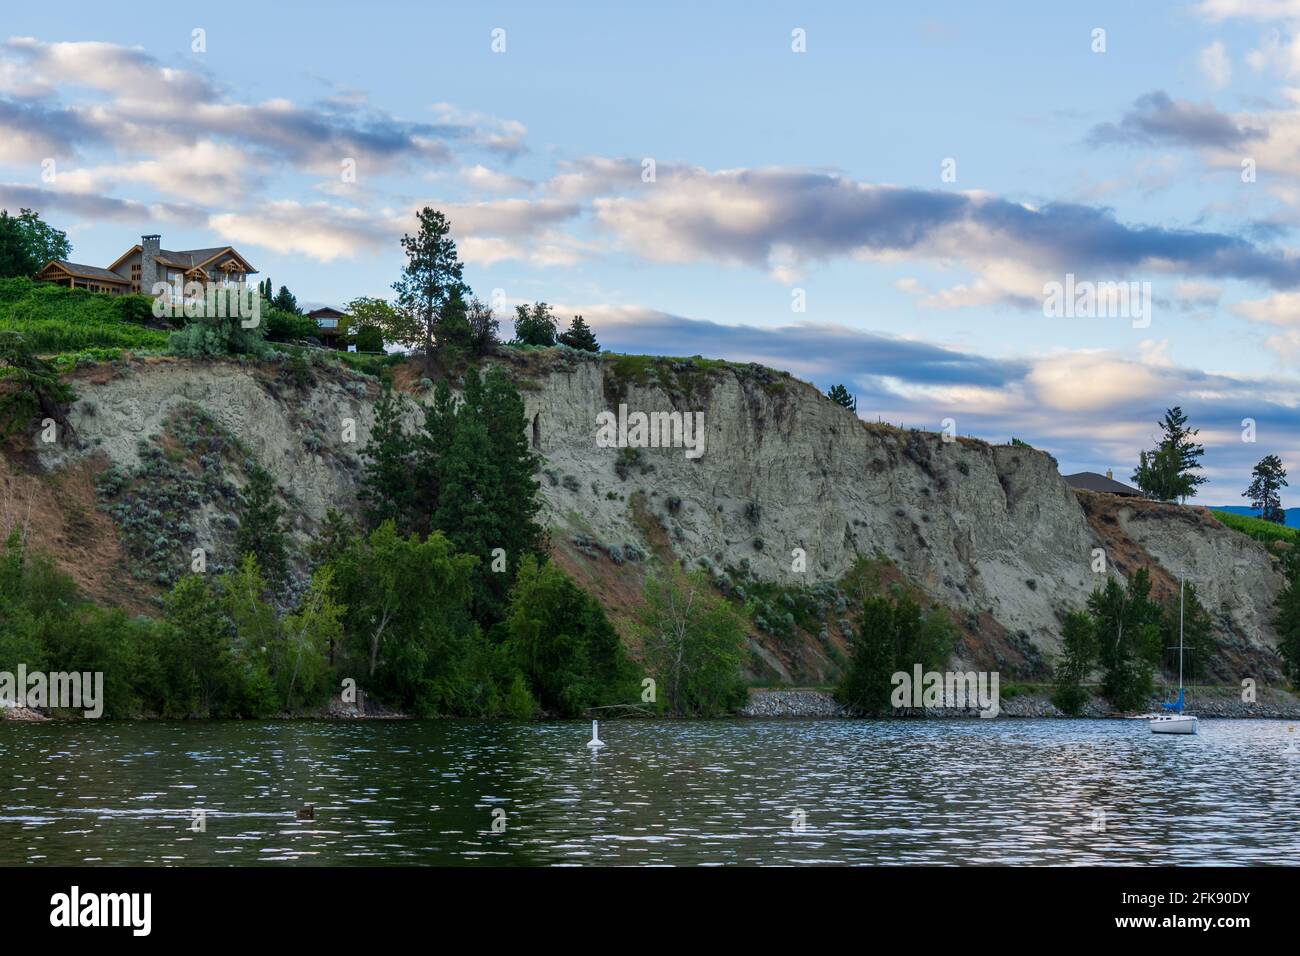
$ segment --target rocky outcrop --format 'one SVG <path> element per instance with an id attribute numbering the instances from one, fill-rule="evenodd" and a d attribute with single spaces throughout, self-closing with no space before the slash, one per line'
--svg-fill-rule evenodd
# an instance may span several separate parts
<path id="1" fill-rule="evenodd" d="M 798 587 L 837 580 L 861 558 L 884 559 L 935 603 L 949 608 L 970 635 L 959 651 L 963 663 L 991 668 L 1012 658 L 1039 662 L 1056 650 L 1062 614 L 1081 605 L 1102 577 L 1094 568 L 1094 548 L 1116 552 L 1104 573 L 1129 573 L 1138 563 L 1153 562 L 1162 588 L 1181 574 L 1195 581 L 1234 652 L 1266 678 L 1277 675 L 1270 608 L 1282 581 L 1266 548 L 1190 509 L 1095 496 L 1084 502 L 1061 481 L 1054 459 L 1040 451 L 864 422 L 805 383 L 761 367 L 709 362 L 507 350 L 495 360 L 512 368 L 524 396 L 529 438 L 542 457 L 543 518 L 556 548 L 570 565 L 635 574 L 655 555 L 676 557 L 721 579 L 753 579 Z M 82 459 L 129 468 L 138 461 L 141 440 L 157 435 L 178 406 L 191 402 L 220 422 L 281 484 L 305 541 L 331 507 L 352 508 L 379 385 L 371 378 L 339 368 L 314 370 L 314 381 L 296 382 L 275 364 L 151 359 L 80 379 L 70 417 L 77 434 L 72 445 L 37 448 L 44 469 L 60 469 Z M 597 416 L 621 405 L 629 411 L 702 414 L 704 454 L 692 458 L 683 447 L 602 448 Z M 824 677 L 842 628 L 833 626 L 825 647 L 814 649 Z M 430 392 L 408 388 L 413 423 Z M 790 659 L 769 642 L 771 657 Z"/>

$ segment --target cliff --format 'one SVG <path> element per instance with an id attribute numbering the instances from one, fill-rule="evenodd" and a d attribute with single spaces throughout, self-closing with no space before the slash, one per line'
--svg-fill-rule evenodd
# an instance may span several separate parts
<path id="1" fill-rule="evenodd" d="M 1195 581 L 1230 653 L 1231 677 L 1277 677 L 1276 636 L 1268 622 L 1282 580 L 1266 547 L 1219 524 L 1199 509 L 1075 493 L 1064 484 L 1050 455 L 1024 446 L 1005 446 L 864 422 L 805 383 L 766 368 L 700 360 L 588 355 L 561 350 L 504 351 L 494 359 L 510 367 L 525 399 L 529 435 L 543 462 L 539 477 L 555 556 L 621 620 L 635 607 L 641 578 L 658 561 L 675 558 L 709 573 L 721 589 L 761 601 L 767 626 L 753 636 L 754 676 L 778 681 L 831 679 L 844 648 L 844 604 L 832 586 L 862 559 L 874 559 L 884 575 L 914 582 L 930 602 L 947 607 L 962 630 L 961 661 L 1024 676 L 1041 675 L 1058 645 L 1060 619 L 1103 580 L 1093 569 L 1093 548 L 1106 549 L 1108 574 L 1151 566 L 1159 597 L 1171 597 L 1179 574 Z M 241 482 L 240 460 L 254 459 L 278 478 L 300 543 L 309 541 L 329 507 L 352 508 L 379 387 L 375 379 L 332 364 L 293 376 L 286 363 L 149 359 L 99 366 L 76 373 L 73 440 L 6 453 L 0 499 L 11 524 L 25 512 L 33 532 L 94 595 L 145 608 L 159 584 L 157 562 L 187 564 L 191 546 L 208 548 L 216 562 L 228 561 L 230 489 Z M 694 458 L 683 448 L 601 447 L 597 416 L 622 404 L 628 412 L 701 413 L 704 453 Z M 406 367 L 393 375 L 409 399 L 411 421 L 433 393 Z M 123 482 L 137 496 L 106 512 L 100 506 Z M 168 528 L 160 543 L 139 532 L 152 521 Z"/>

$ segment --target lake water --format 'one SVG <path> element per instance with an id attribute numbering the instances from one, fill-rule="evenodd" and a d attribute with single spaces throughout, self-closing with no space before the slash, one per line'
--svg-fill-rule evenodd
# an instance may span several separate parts
<path id="1" fill-rule="evenodd" d="M 367 864 L 1133 864 L 1296 864 L 1300 857 L 1300 731 L 1281 721 L 1204 720 L 1198 737 L 1155 736 L 1141 720 L 945 720 L 920 721 L 635 721 L 602 723 L 607 748 L 594 757 L 586 748 L 589 723 L 362 722 L 174 723 L 0 723 L 0 864 L 348 865 Z M 192 832 L 193 810 L 205 810 L 205 832 Z M 314 803 L 315 820 L 298 821 L 294 810 Z"/>

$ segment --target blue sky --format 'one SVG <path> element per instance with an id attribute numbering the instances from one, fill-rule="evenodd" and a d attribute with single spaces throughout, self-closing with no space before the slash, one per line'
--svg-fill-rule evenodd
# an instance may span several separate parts
<path id="1" fill-rule="evenodd" d="M 1063 471 L 1112 469 L 1126 479 L 1165 405 L 1181 404 L 1202 428 L 1210 503 L 1238 503 L 1254 461 L 1271 452 L 1300 469 L 1300 248 L 1300 1 L 1286 0 L 1093 3 L 1077 10 L 1041 3 L 547 5 L 394 3 L 222 4 L 219 11 L 134 18 L 73 0 L 56 21 L 31 4 L 7 10 L 0 42 L 0 207 L 33 207 L 72 236 L 75 261 L 106 265 L 144 232 L 162 232 L 167 248 L 236 244 L 263 273 L 311 304 L 341 304 L 358 295 L 385 295 L 401 264 L 398 239 L 422 204 L 449 213 L 476 293 L 507 305 L 540 299 L 587 317 L 606 348 L 709 355 L 780 365 L 822 387 L 847 382 L 864 417 L 929 428 L 953 417 L 960 432 L 1002 442 L 1013 434 L 1056 454 Z M 1081 280 L 1151 282 L 1151 324 L 1137 328 L 1124 317 L 1045 318 L 1042 287 L 1069 272 Z M 1241 419 L 1257 420 L 1257 442 L 1241 442 Z M 805 30 L 806 53 L 792 52 L 792 30 Z M 655 160 L 655 182 L 642 182 L 644 160 Z M 1243 183 L 1242 160 L 1254 162 L 1255 181 Z M 504 30 L 505 52 L 492 51 L 495 29 Z"/>

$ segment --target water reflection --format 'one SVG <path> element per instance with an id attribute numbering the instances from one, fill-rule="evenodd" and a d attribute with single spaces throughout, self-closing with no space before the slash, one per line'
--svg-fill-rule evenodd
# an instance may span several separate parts
<path id="1" fill-rule="evenodd" d="M 586 723 L 158 723 L 0 724 L 0 863 L 93 864 L 628 864 L 1232 864 L 1295 863 L 1300 857 L 1300 755 L 1289 754 L 1285 722 L 1205 720 L 1200 737 L 1156 737 L 1139 721 L 759 721 L 602 723 L 605 751 L 588 752 Z M 297 820 L 295 809 L 310 802 L 315 820 Z M 205 832 L 190 829 L 195 810 L 203 810 Z M 505 830 L 493 832 L 494 809 Z"/>

